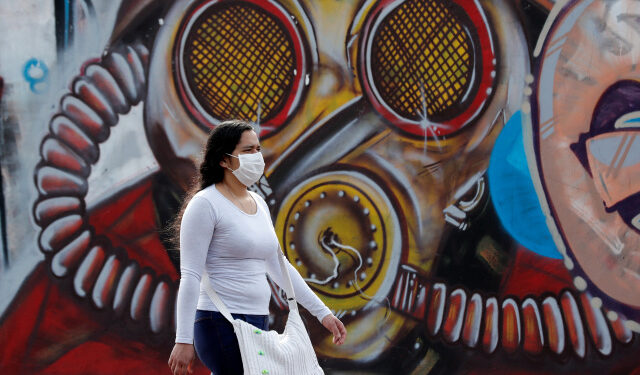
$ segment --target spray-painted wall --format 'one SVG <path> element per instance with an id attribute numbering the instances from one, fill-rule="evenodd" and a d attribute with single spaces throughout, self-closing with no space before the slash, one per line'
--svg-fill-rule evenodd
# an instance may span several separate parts
<path id="1" fill-rule="evenodd" d="M 630 0 L 544 1 L 472 0 L 248 0 L 154 1 L 26 0 L 0 4 L 0 137 L 1 166 L 0 371 L 4 373 L 82 374 L 169 373 L 167 362 L 175 333 L 174 307 L 178 281 L 179 252 L 170 246 L 167 229 L 195 172 L 206 133 L 221 120 L 238 117 L 253 121 L 260 135 L 267 165 L 263 179 L 251 188 L 267 199 L 285 254 L 318 295 L 348 327 L 348 342 L 337 348 L 316 320 L 304 315 L 318 356 L 327 374 L 639 373 L 640 317 L 640 72 L 640 3 Z M 279 288 L 272 284 L 271 326 L 281 330 L 286 313 Z"/>

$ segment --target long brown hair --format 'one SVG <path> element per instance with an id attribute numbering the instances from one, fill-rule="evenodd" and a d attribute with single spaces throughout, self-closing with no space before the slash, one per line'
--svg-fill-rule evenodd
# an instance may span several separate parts
<path id="1" fill-rule="evenodd" d="M 242 134 L 246 131 L 254 130 L 253 126 L 248 122 L 240 120 L 230 120 L 222 122 L 213 129 L 210 133 L 203 151 L 202 161 L 198 169 L 199 173 L 194 178 L 190 188 L 185 194 L 179 211 L 170 225 L 171 242 L 175 250 L 179 249 L 179 242 L 180 226 L 185 209 L 189 202 L 197 192 L 222 181 L 224 176 L 224 168 L 219 164 L 227 155 L 232 153 L 241 139 Z"/>

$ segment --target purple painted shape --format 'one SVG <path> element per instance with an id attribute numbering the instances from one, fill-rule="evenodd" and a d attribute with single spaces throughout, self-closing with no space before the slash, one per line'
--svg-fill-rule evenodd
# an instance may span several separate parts
<path id="1" fill-rule="evenodd" d="M 587 140 L 600 134 L 621 131 L 615 128 L 616 121 L 622 116 L 628 113 L 636 111 L 640 111 L 640 82 L 629 80 L 621 80 L 609 87 L 603 94 L 599 100 L 594 111 L 591 122 L 589 132 L 581 134 L 578 141 L 570 146 L 575 155 L 587 171 L 593 176 L 588 160 L 586 144 Z M 636 216 L 640 214 L 640 186 L 638 186 L 638 192 L 607 209 L 608 212 L 617 212 L 621 217 L 630 227 L 639 232 L 640 229 L 633 225 L 632 221 Z"/>
<path id="2" fill-rule="evenodd" d="M 592 117 L 589 132 L 581 134 L 578 141 L 570 146 L 572 150 L 587 171 L 591 173 L 586 150 L 586 140 L 597 135 L 616 130 L 614 126 L 617 119 L 630 112 L 636 111 L 640 111 L 640 82 L 629 80 L 623 80 L 617 82 L 608 88 L 603 94 L 597 104 Z"/>

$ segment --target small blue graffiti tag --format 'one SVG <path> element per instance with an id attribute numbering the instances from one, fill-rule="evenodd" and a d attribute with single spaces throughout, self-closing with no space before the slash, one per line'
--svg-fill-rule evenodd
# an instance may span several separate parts
<path id="1" fill-rule="evenodd" d="M 47 86 L 48 82 L 48 68 L 46 64 L 41 60 L 35 59 L 37 58 L 32 58 L 26 62 L 23 71 L 23 75 L 26 81 L 29 83 L 31 91 L 37 94 L 42 93 Z"/>

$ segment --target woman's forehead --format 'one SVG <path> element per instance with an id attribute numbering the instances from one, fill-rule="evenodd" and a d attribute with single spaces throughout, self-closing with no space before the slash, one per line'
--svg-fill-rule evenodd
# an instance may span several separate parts
<path id="1" fill-rule="evenodd" d="M 243 132 L 237 146 L 238 147 L 259 146 L 259 140 L 256 133 L 255 132 L 251 130 L 246 130 L 248 131 Z"/>

